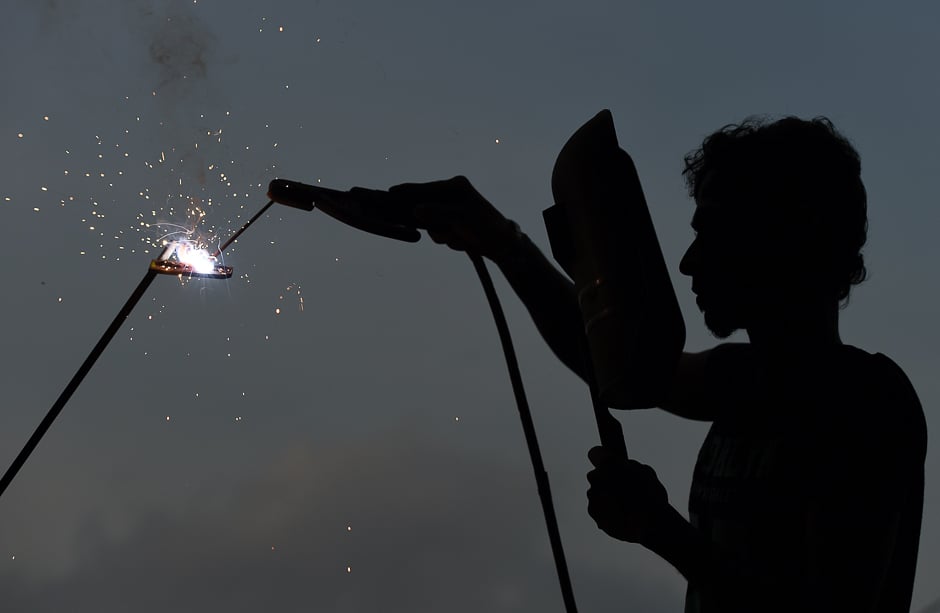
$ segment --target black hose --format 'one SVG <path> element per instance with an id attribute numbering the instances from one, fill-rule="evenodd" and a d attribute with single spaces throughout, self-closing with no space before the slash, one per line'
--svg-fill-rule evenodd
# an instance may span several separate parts
<path id="1" fill-rule="evenodd" d="M 538 492 L 541 502 L 565 607 L 566 613 L 576 613 L 577 609 L 551 496 L 548 476 L 543 464 L 535 430 L 524 389 L 508 326 L 491 278 L 481 256 L 473 254 L 468 254 L 479 277 L 494 318 L 505 357 L 515 398 L 535 476 Z"/>

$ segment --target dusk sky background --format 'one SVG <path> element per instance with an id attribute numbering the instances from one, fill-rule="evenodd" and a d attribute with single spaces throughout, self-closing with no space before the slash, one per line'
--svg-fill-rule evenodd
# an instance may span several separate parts
<path id="1" fill-rule="evenodd" d="M 267 182 L 278 176 L 343 189 L 466 176 L 544 250 L 549 250 L 540 212 L 552 203 L 549 174 L 566 138 L 600 109 L 611 108 L 621 143 L 636 163 L 687 325 L 689 351 L 714 346 L 677 264 L 692 238 L 690 201 L 680 174 L 683 156 L 713 130 L 753 114 L 828 116 L 860 150 L 869 200 L 868 281 L 855 289 L 840 319 L 843 341 L 891 357 L 905 370 L 921 398 L 931 432 L 940 427 L 938 179 L 940 7 L 936 2 L 570 2 L 186 1 L 8 0 L 0 29 L 3 268 L 0 463 L 5 470 L 157 255 L 151 245 L 172 223 L 186 225 L 190 202 L 207 211 L 196 233 L 219 243 L 265 203 Z M 225 254 L 236 275 L 229 281 L 157 279 L 0 502 L 0 608 L 4 611 L 563 611 L 532 472 L 494 325 L 468 258 L 427 240 L 411 245 L 361 233 L 322 215 L 277 206 Z M 491 266 L 510 321 L 552 489 L 579 608 L 585 612 L 679 612 L 686 584 L 674 568 L 638 546 L 614 541 L 598 531 L 586 512 L 586 452 L 597 440 L 587 388 L 554 358 L 498 271 Z M 647 410 L 620 415 L 632 457 L 653 466 L 684 515 L 695 457 L 708 426 Z M 940 599 L 940 453 L 928 450 L 926 500 L 913 612 Z"/>

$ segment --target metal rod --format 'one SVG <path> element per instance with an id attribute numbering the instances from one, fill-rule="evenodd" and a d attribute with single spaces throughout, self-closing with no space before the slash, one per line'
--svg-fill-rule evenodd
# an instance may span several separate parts
<path id="1" fill-rule="evenodd" d="M 0 480 L 0 497 L 6 489 L 78 387 L 119 329 L 134 307 L 143 295 L 158 273 L 149 269 L 85 360 L 60 395 Z"/>
<path id="2" fill-rule="evenodd" d="M 158 273 L 154 269 L 149 269 L 119 312 L 41 422 L 0 480 L 0 497 L 5 491 L 40 441 L 115 335 Z M 272 205 L 274 201 L 270 201 L 234 234 L 214 253 L 213 257 L 217 257 Z"/>
<path id="3" fill-rule="evenodd" d="M 216 251 L 211 257 L 217 257 L 232 243 L 252 224 L 259 218 L 275 203 L 271 199 L 267 204 L 252 217 L 220 247 Z"/>

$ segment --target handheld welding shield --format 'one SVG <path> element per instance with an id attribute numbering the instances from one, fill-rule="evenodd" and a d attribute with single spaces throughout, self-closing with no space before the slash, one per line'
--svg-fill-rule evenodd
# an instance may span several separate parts
<path id="1" fill-rule="evenodd" d="M 337 190 L 281 179 L 276 179 L 269 182 L 268 197 L 278 203 L 308 211 L 317 208 L 332 217 L 348 225 L 370 233 L 407 242 L 417 242 L 422 236 L 417 229 L 410 206 L 400 203 L 387 191 L 356 187 L 346 191 Z"/>
<path id="2" fill-rule="evenodd" d="M 685 326 L 633 160 L 619 145 L 611 113 L 604 109 L 573 134 L 558 154 L 552 176 L 552 188 L 555 204 L 542 213 L 555 259 L 574 281 L 600 400 L 608 406 L 623 409 L 657 407 L 665 398 L 685 342 Z"/>

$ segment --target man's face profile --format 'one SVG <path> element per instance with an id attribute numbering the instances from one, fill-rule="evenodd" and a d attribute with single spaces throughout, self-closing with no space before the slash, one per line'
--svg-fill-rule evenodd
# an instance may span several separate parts
<path id="1" fill-rule="evenodd" d="M 773 275 L 767 270 L 766 249 L 770 238 L 762 228 L 763 224 L 753 214 L 753 209 L 736 197 L 711 193 L 698 199 L 692 222 L 696 235 L 680 263 L 680 272 L 691 277 L 697 305 L 703 313 L 706 326 L 718 339 L 726 338 L 739 329 L 747 327 L 757 308 L 766 298 L 765 278 Z"/>
<path id="2" fill-rule="evenodd" d="M 734 239 L 715 227 L 720 221 L 717 208 L 722 205 L 697 205 L 692 225 L 697 235 L 680 262 L 680 272 L 692 278 L 692 290 L 696 297 L 696 304 L 703 313 L 707 327 L 717 338 L 726 338 L 744 325 L 736 297 L 740 294 L 730 269 L 734 261 L 733 248 L 729 243 Z"/>

